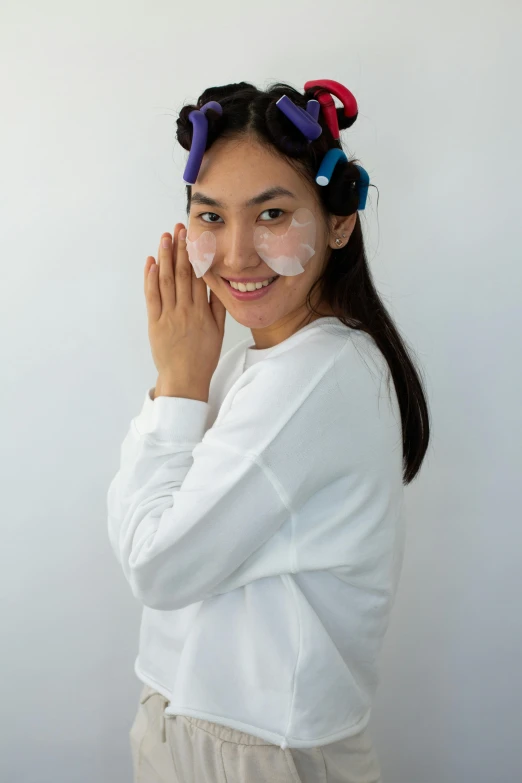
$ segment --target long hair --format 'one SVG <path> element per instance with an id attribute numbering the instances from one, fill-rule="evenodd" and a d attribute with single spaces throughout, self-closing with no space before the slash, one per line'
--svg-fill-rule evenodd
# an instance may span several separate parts
<path id="1" fill-rule="evenodd" d="M 197 105 L 183 105 L 177 120 L 177 140 L 185 150 L 190 150 L 193 126 L 188 117 L 190 112 L 213 100 L 218 101 L 223 109 L 222 115 L 212 110 L 207 110 L 208 130 L 206 149 L 217 139 L 251 137 L 274 153 L 284 157 L 315 191 L 325 222 L 332 215 L 350 215 L 357 212 L 355 226 L 346 245 L 338 249 L 332 249 L 321 274 L 311 287 L 307 297 L 307 305 L 310 311 L 320 316 L 311 303 L 313 291 L 319 286 L 320 302 L 326 302 L 341 322 L 353 329 L 366 332 L 372 337 L 385 358 L 394 383 L 401 415 L 403 454 L 403 484 L 409 484 L 418 473 L 428 447 L 430 432 L 430 420 L 426 396 L 419 372 L 411 357 L 412 349 L 407 345 L 386 309 L 374 285 L 366 254 L 360 217 L 357 210 L 359 171 L 355 165 L 358 160 L 338 161 L 328 186 L 318 186 L 315 177 L 324 155 L 331 148 L 342 148 L 339 140 L 335 140 L 320 111 L 318 120 L 324 130 L 318 138 L 310 143 L 275 104 L 284 93 L 298 106 L 306 109 L 307 101 L 316 97 L 322 88 L 311 88 L 302 94 L 286 83 L 276 82 L 263 92 L 247 81 L 206 89 L 198 99 Z M 350 127 L 357 117 L 347 118 L 340 107 L 337 111 L 339 130 Z M 187 184 L 187 216 L 190 210 L 192 186 Z"/>

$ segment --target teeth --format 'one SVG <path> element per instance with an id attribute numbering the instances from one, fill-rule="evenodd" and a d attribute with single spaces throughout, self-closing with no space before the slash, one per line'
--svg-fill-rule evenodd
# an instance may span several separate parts
<path id="1" fill-rule="evenodd" d="M 229 281 L 229 284 L 235 289 L 244 292 L 249 291 L 253 291 L 262 287 L 265 287 L 271 283 L 278 276 L 275 276 L 264 281 L 256 283 L 249 283 L 245 284 L 241 283 L 237 283 Z"/>

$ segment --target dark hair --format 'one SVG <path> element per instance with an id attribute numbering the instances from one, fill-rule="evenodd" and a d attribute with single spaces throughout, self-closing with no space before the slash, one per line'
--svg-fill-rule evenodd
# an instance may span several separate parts
<path id="1" fill-rule="evenodd" d="M 223 110 L 222 115 L 212 109 L 206 112 L 208 123 L 207 150 L 217 138 L 237 139 L 250 136 L 274 153 L 285 157 L 314 189 L 326 221 L 330 215 L 350 215 L 357 212 L 355 226 L 346 245 L 338 249 L 332 249 L 321 275 L 314 283 L 307 297 L 307 304 L 311 312 L 320 316 L 310 302 L 315 287 L 320 285 L 321 302 L 326 302 L 341 322 L 353 329 L 366 332 L 372 337 L 385 358 L 393 379 L 401 414 L 403 450 L 403 484 L 409 484 L 419 471 L 429 444 L 430 424 L 427 402 L 422 381 L 404 340 L 381 300 L 374 285 L 366 256 L 359 213 L 357 184 L 360 175 L 354 160 L 338 161 L 328 186 L 318 186 L 315 177 L 324 155 L 331 148 L 342 148 L 340 140 L 335 140 L 320 111 L 318 120 L 324 129 L 318 139 L 310 143 L 295 126 L 276 106 L 276 102 L 284 93 L 298 106 L 306 109 L 307 102 L 325 89 L 315 87 L 302 94 L 286 83 L 276 82 L 264 92 L 247 82 L 207 88 L 198 99 L 197 105 L 184 105 L 177 120 L 177 139 L 184 149 L 190 150 L 193 126 L 188 117 L 190 112 L 212 100 L 219 102 Z M 343 108 L 337 108 L 339 130 L 350 127 L 357 117 L 345 118 Z M 187 216 L 190 210 L 192 186 L 187 184 Z"/>

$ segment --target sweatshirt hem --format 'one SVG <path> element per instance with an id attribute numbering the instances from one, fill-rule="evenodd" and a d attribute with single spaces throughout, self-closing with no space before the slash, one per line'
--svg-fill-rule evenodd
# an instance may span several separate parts
<path id="1" fill-rule="evenodd" d="M 137 676 L 142 682 L 160 693 L 169 703 L 164 712 L 165 717 L 173 717 L 177 715 L 206 721 L 231 728 L 260 738 L 271 744 L 279 745 L 282 749 L 289 748 L 311 748 L 326 745 L 340 741 L 356 734 L 363 730 L 369 724 L 371 708 L 366 711 L 358 722 L 329 735 L 311 740 L 303 740 L 293 737 L 284 736 L 276 732 L 272 732 L 234 719 L 199 710 L 195 710 L 182 705 L 173 705 L 170 700 L 171 696 L 167 688 L 150 675 L 145 673 L 140 667 L 136 658 L 134 669 Z"/>
<path id="2" fill-rule="evenodd" d="M 165 717 L 173 717 L 180 716 L 207 721 L 222 726 L 228 727 L 260 738 L 271 744 L 279 745 L 282 749 L 289 748 L 312 748 L 332 744 L 357 734 L 365 729 L 369 722 L 370 716 L 369 709 L 358 722 L 346 728 L 325 736 L 309 740 L 305 740 L 271 731 L 247 723 L 200 710 L 195 710 L 182 705 L 174 705 L 170 701 L 164 712 Z"/>

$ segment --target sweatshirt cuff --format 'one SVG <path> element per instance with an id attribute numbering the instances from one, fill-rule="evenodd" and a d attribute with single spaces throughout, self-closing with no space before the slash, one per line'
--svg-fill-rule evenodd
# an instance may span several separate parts
<path id="1" fill-rule="evenodd" d="M 133 421 L 135 428 L 139 435 L 153 434 L 161 440 L 180 442 L 192 442 L 197 443 L 202 440 L 207 428 L 207 420 L 210 407 L 208 402 L 186 398 L 160 396 L 153 400 L 151 396 L 155 387 L 151 387 L 146 393 L 141 412 Z"/>

